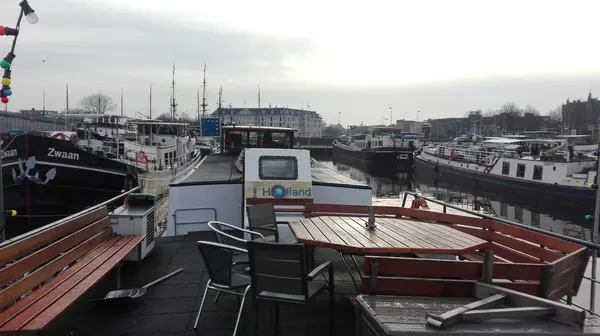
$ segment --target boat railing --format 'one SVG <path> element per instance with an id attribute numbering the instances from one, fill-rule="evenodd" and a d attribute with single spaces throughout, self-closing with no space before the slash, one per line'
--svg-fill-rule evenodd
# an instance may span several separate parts
<path id="1" fill-rule="evenodd" d="M 444 146 L 439 146 L 435 147 L 430 147 L 426 149 L 427 153 L 440 157 L 458 161 L 463 160 L 485 164 L 490 163 L 490 159 L 498 157 L 518 158 L 522 156 L 517 151 L 498 149 L 483 150 L 466 147 Z"/>
<path id="2" fill-rule="evenodd" d="M 33 230 L 29 231 L 25 233 L 7 240 L 0 242 L 0 248 L 24 239 L 31 236 L 68 222 L 74 219 L 85 215 L 90 212 L 105 206 L 111 207 L 117 202 L 123 199 L 131 193 L 136 192 L 140 190 L 139 185 L 114 197 L 101 203 L 95 205 L 87 208 L 81 211 Z"/>
<path id="3" fill-rule="evenodd" d="M 572 297 L 568 296 L 566 299 L 560 299 L 568 304 L 572 305 L 584 310 L 589 313 L 596 316 L 600 316 L 595 310 L 595 302 L 596 284 L 600 283 L 596 276 L 598 250 L 600 250 L 600 244 L 594 242 L 572 237 L 554 232 L 547 231 L 539 228 L 512 221 L 499 217 L 493 216 L 478 212 L 466 209 L 465 208 L 447 203 L 434 198 L 424 196 L 417 192 L 405 191 L 403 196 L 402 207 L 406 207 L 407 198 L 409 194 L 414 197 L 418 196 L 429 202 L 435 203 L 441 205 L 443 213 L 447 213 L 447 209 L 452 209 L 485 219 L 488 219 L 506 224 L 542 234 L 574 243 L 579 244 L 589 249 L 591 253 L 591 273 L 589 277 L 584 275 L 583 278 L 590 282 L 590 289 L 589 308 L 585 308 L 572 302 Z M 592 237 L 596 236 L 593 232 Z"/>

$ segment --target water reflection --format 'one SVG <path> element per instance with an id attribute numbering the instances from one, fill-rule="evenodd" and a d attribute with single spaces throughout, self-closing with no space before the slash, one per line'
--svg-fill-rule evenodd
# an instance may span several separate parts
<path id="1" fill-rule="evenodd" d="M 417 174 L 416 181 L 409 181 L 405 175 L 395 179 L 375 177 L 349 166 L 329 161 L 322 162 L 326 165 L 356 180 L 364 182 L 372 187 L 374 199 L 378 201 L 385 200 L 385 204 L 402 206 L 402 193 L 406 190 L 419 189 L 423 194 L 466 209 L 473 210 L 554 232 L 585 240 L 591 240 L 591 223 L 583 218 L 585 214 L 574 211 L 554 207 L 550 209 L 534 208 L 511 202 L 501 196 L 470 189 L 460 185 L 455 185 L 448 181 L 442 181 Z"/>

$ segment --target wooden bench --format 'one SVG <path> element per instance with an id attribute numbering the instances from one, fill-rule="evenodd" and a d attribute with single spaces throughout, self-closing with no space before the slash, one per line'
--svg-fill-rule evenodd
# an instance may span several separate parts
<path id="1" fill-rule="evenodd" d="M 25 333 L 40 332 L 114 268 L 132 251 L 141 243 L 145 236 L 117 236 L 112 232 L 107 207 L 101 207 L 59 225 L 33 235 L 4 247 L 0 248 L 0 333 Z"/>

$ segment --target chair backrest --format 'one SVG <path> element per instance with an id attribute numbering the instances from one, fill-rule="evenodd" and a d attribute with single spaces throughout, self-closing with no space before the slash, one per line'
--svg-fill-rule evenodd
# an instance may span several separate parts
<path id="1" fill-rule="evenodd" d="M 264 203 L 262 204 L 258 204 L 246 207 L 248 219 L 250 227 L 259 227 L 271 225 L 276 225 L 276 216 L 273 204 L 269 203 Z"/>
<path id="2" fill-rule="evenodd" d="M 245 244 L 246 240 L 241 237 L 234 236 L 239 232 L 243 231 L 234 232 L 237 230 L 232 230 L 230 226 L 225 223 L 220 222 L 216 221 L 209 221 L 208 226 L 215 234 L 218 243 L 241 248 L 245 249 L 246 248 Z M 224 231 L 229 227 L 229 233 Z"/>
<path id="3" fill-rule="evenodd" d="M 268 292 L 281 294 L 307 297 L 308 293 L 308 286 L 307 271 L 303 244 L 281 244 L 257 241 L 250 241 L 247 243 L 249 256 L 252 284 L 252 288 L 255 297 L 264 292 Z"/>
<path id="4" fill-rule="evenodd" d="M 248 216 L 248 222 L 251 228 L 256 229 L 265 226 L 270 226 L 275 229 L 277 229 L 277 217 L 275 214 L 275 207 L 270 203 L 265 203 L 261 204 L 257 204 L 246 207 L 246 213 Z M 277 231 L 273 232 L 273 233 L 277 239 L 275 240 L 279 240 L 279 235 Z"/>
<path id="5" fill-rule="evenodd" d="M 211 281 L 216 285 L 226 287 L 231 287 L 231 279 L 233 256 L 234 252 L 247 252 L 244 250 L 236 247 L 209 241 L 197 241 L 196 244 L 205 262 Z"/>

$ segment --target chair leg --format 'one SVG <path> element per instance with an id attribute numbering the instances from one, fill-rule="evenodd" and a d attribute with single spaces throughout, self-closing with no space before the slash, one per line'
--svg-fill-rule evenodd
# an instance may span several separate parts
<path id="1" fill-rule="evenodd" d="M 332 336 L 333 334 L 334 324 L 335 326 L 334 319 L 335 298 L 334 283 L 334 272 L 333 267 L 329 267 L 329 284 L 328 288 L 329 294 L 329 335 Z"/>
<path id="2" fill-rule="evenodd" d="M 207 294 L 211 280 L 208 280 L 206 286 L 201 303 L 196 319 L 194 325 L 194 330 L 196 330 L 203 307 Z M 218 291 L 217 294 L 219 293 Z"/>
<path id="3" fill-rule="evenodd" d="M 308 336 L 310 335 L 309 331 L 309 307 L 307 303 L 305 306 L 305 335 Z"/>
<path id="4" fill-rule="evenodd" d="M 255 296 L 253 299 L 254 303 L 254 311 L 255 309 L 254 316 L 255 318 L 254 325 L 255 334 L 253 335 L 258 336 L 258 332 L 259 328 L 258 326 L 259 322 L 259 305 L 258 300 Z"/>
<path id="5" fill-rule="evenodd" d="M 279 335 L 279 329 L 280 325 L 279 316 L 279 305 L 278 303 L 274 303 L 273 305 L 274 309 L 274 335 Z"/>
<path id="6" fill-rule="evenodd" d="M 217 304 L 218 302 L 219 297 L 220 293 L 221 292 L 217 292 L 214 300 L 214 304 Z"/>
<path id="7" fill-rule="evenodd" d="M 246 296 L 249 289 L 250 289 L 250 285 L 245 288 L 241 301 L 241 304 L 239 310 L 235 326 L 233 334 L 233 336 L 236 336 L 240 320 L 244 305 Z"/>

